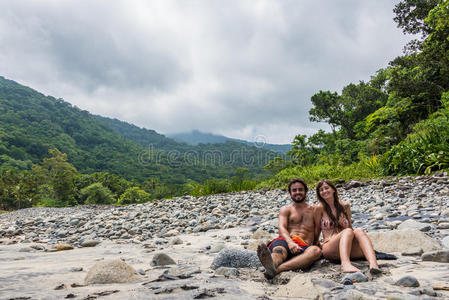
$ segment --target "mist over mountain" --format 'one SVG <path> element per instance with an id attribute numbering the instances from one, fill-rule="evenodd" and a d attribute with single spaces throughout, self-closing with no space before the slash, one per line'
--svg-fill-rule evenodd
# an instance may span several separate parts
<path id="1" fill-rule="evenodd" d="M 210 144 L 223 143 L 227 141 L 233 141 L 256 147 L 263 149 L 281 153 L 284 154 L 291 149 L 291 144 L 269 144 L 262 141 L 252 142 L 244 140 L 231 138 L 225 136 L 202 132 L 198 130 L 192 130 L 191 132 L 187 132 L 167 134 L 167 136 L 179 142 L 183 142 L 191 145 L 206 144 Z"/>

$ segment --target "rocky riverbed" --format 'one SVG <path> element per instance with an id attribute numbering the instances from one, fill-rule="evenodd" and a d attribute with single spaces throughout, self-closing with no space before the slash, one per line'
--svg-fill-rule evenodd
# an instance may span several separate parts
<path id="1" fill-rule="evenodd" d="M 291 201 L 285 190 L 256 191 L 197 197 L 187 196 L 122 207 L 108 206 L 84 206 L 69 208 L 30 208 L 0 215 L 0 260 L 2 267 L 0 286 L 0 299 L 61 299 L 65 298 L 86 299 L 195 299 L 216 297 L 222 299 L 282 299 L 290 297 L 298 298 L 361 299 L 449 299 L 449 177 L 445 174 L 431 176 L 391 178 L 367 182 L 350 182 L 341 184 L 339 191 L 341 198 L 351 204 L 354 227 L 363 227 L 370 235 L 376 250 L 396 254 L 397 260 L 379 260 L 383 274 L 375 277 L 368 276 L 366 261 L 358 261 L 354 264 L 363 271 L 349 276 L 340 272 L 339 265 L 322 259 L 306 271 L 283 273 L 270 282 L 264 278 L 254 250 L 261 241 L 265 242 L 276 236 L 278 209 Z M 316 203 L 314 191 L 309 191 L 309 203 Z"/>

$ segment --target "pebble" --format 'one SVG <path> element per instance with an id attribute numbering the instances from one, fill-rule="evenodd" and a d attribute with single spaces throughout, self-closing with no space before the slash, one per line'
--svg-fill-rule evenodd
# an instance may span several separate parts
<path id="1" fill-rule="evenodd" d="M 353 272 L 355 273 L 350 273 L 344 276 L 344 278 L 340 282 L 346 285 L 350 282 L 354 283 L 357 282 L 367 282 L 368 280 L 368 279 L 363 273 L 359 272 Z"/>
<path id="2" fill-rule="evenodd" d="M 406 287 L 417 287 L 419 286 L 419 282 L 418 281 L 415 277 L 411 276 L 405 276 L 401 278 L 394 283 L 396 285 Z"/>
<path id="3" fill-rule="evenodd" d="M 171 258 L 171 257 L 164 253 L 158 253 L 153 256 L 151 263 L 152 266 L 158 266 L 173 265 L 177 263 Z"/>

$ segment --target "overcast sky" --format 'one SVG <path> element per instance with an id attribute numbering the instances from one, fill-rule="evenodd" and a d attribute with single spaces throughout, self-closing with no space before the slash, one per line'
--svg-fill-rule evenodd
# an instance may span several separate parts
<path id="1" fill-rule="evenodd" d="M 194 129 L 252 141 L 263 136 L 268 143 L 290 143 L 296 134 L 312 134 L 327 125 L 309 122 L 310 97 L 320 90 L 340 91 L 347 84 L 367 80 L 401 52 L 409 37 L 403 35 L 394 22 L 392 9 L 397 1 L 386 0 L 366 1 L 355 0 L 297 1 L 277 0 L 216 0 L 82 1 L 54 0 L 50 1 L 0 0 L 0 75 L 31 87 L 45 94 L 60 98 L 92 113 L 115 118 L 162 133 L 184 132 Z"/>

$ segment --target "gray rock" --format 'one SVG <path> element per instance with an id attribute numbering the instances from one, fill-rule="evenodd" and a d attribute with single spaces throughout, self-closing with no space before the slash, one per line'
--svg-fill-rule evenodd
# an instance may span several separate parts
<path id="1" fill-rule="evenodd" d="M 431 229 L 431 225 L 419 222 L 418 222 L 412 219 L 408 219 L 402 223 L 396 228 L 399 230 L 405 230 L 416 229 L 423 232 L 427 231 Z"/>
<path id="2" fill-rule="evenodd" d="M 415 277 L 411 276 L 404 276 L 395 282 L 394 285 L 408 287 L 417 287 L 419 286 L 419 282 L 418 281 Z"/>
<path id="3" fill-rule="evenodd" d="M 259 260 L 255 251 L 251 251 L 231 248 L 226 248 L 219 252 L 212 262 L 211 267 L 214 271 L 220 267 L 245 268 L 257 268 L 262 266 Z"/>
<path id="4" fill-rule="evenodd" d="M 439 223 L 437 227 L 439 229 L 449 229 L 449 222 L 445 222 L 443 223 Z"/>
<path id="5" fill-rule="evenodd" d="M 170 244 L 173 245 L 178 245 L 183 244 L 183 240 L 178 237 L 174 237 L 176 238 L 172 238 L 170 241 Z"/>
<path id="6" fill-rule="evenodd" d="M 406 256 L 421 256 L 423 254 L 423 250 L 420 246 L 416 246 L 416 247 L 411 248 L 401 253 L 401 255 Z"/>
<path id="7" fill-rule="evenodd" d="M 354 282 L 367 282 L 368 280 L 368 279 L 363 273 L 359 272 L 354 272 L 356 273 L 351 273 L 344 276 L 345 277 L 341 280 L 341 284 L 342 283 L 349 280 L 349 281 Z"/>
<path id="8" fill-rule="evenodd" d="M 449 263 L 449 249 L 445 249 L 443 250 L 428 252 L 422 254 L 421 259 L 424 261 L 429 261 L 440 262 Z"/>
<path id="9" fill-rule="evenodd" d="M 33 252 L 34 250 L 33 248 L 29 247 L 22 247 L 24 248 L 20 248 L 18 252 Z"/>
<path id="10" fill-rule="evenodd" d="M 164 253 L 158 253 L 154 255 L 152 260 L 151 263 L 152 266 L 158 266 L 173 265 L 177 263 L 171 258 L 171 257 Z"/>
<path id="11" fill-rule="evenodd" d="M 387 300 L 419 300 L 420 298 L 420 297 L 409 294 L 402 294 L 397 293 L 389 295 L 388 294 Z"/>
<path id="12" fill-rule="evenodd" d="M 190 278 L 191 277 L 195 274 L 201 273 L 201 271 L 199 267 L 188 267 L 182 266 L 184 267 L 175 267 L 164 271 L 164 275 L 167 275 L 171 277 L 176 277 L 180 279 Z"/>
<path id="13" fill-rule="evenodd" d="M 79 245 L 82 247 L 94 247 L 100 243 L 100 241 L 91 239 L 88 239 L 84 241 Z"/>
<path id="14" fill-rule="evenodd" d="M 225 248 L 225 243 L 221 242 L 218 242 L 212 246 L 209 252 L 212 253 L 218 253 Z"/>
<path id="15" fill-rule="evenodd" d="M 447 236 L 442 239 L 442 243 L 443 247 L 449 249 L 449 236 Z"/>
<path id="16" fill-rule="evenodd" d="M 138 275 L 136 274 L 136 270 L 118 258 L 113 260 L 109 260 L 96 263 L 89 271 L 85 278 L 85 285 L 96 284 L 123 283 L 130 282 L 134 281 L 138 279 Z"/>
<path id="17" fill-rule="evenodd" d="M 388 253 L 395 252 L 405 252 L 412 248 L 416 247 L 418 244 L 422 248 L 424 252 L 429 251 L 437 250 L 441 249 L 439 242 L 433 238 L 418 230 L 414 229 L 415 230 L 393 230 L 385 232 L 369 232 L 368 235 L 372 242 L 375 249 L 379 251 Z"/>
<path id="18" fill-rule="evenodd" d="M 233 276 L 237 276 L 238 274 L 238 269 L 234 268 L 226 267 L 219 267 L 219 268 L 215 270 L 215 274 L 218 275 L 222 275 L 228 277 Z"/>

